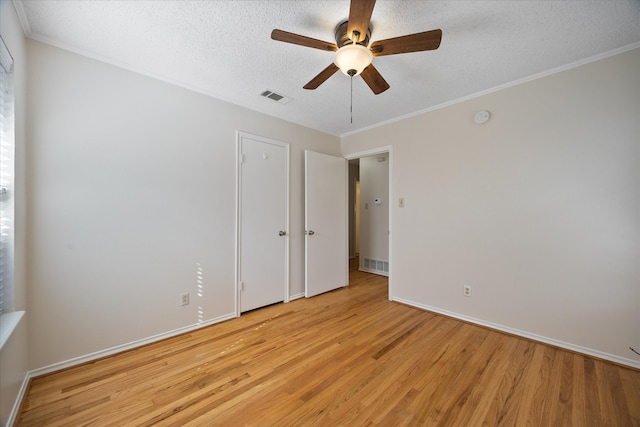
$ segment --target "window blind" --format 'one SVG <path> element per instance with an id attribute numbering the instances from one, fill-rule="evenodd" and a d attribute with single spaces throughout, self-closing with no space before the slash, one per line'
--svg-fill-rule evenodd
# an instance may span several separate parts
<path id="1" fill-rule="evenodd" d="M 0 314 L 13 310 L 13 232 L 14 208 L 12 195 L 14 188 L 14 112 L 12 72 L 13 60 L 4 42 L 0 36 Z"/>

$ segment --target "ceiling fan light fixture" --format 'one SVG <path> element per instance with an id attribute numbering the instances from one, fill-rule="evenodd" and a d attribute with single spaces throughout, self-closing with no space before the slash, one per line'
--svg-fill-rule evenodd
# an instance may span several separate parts
<path id="1" fill-rule="evenodd" d="M 349 44 L 338 49 L 335 56 L 335 63 L 345 75 L 351 76 L 358 75 L 368 66 L 372 63 L 373 55 L 367 47 L 359 44 Z"/>

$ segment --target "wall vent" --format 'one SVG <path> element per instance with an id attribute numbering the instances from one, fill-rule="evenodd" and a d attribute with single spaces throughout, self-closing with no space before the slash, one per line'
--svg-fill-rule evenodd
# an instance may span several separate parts
<path id="1" fill-rule="evenodd" d="M 383 274 L 384 275 L 389 275 L 389 262 L 385 261 L 367 258 L 363 258 L 363 269 L 370 272 Z"/>
<path id="2" fill-rule="evenodd" d="M 289 97 L 283 95 L 272 91 L 267 89 L 260 94 L 261 96 L 282 104 L 286 104 L 292 101 L 293 101 L 293 99 Z"/>

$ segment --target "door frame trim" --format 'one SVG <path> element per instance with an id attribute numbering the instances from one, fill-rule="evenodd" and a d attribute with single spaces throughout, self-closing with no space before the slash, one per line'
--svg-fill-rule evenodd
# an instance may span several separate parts
<path id="1" fill-rule="evenodd" d="M 242 143 L 243 139 L 250 139 L 264 143 L 280 146 L 285 148 L 285 160 L 286 164 L 285 177 L 285 233 L 285 246 L 284 269 L 285 269 L 283 295 L 283 302 L 288 303 L 290 299 L 289 294 L 289 239 L 290 235 L 289 231 L 290 227 L 289 219 L 290 203 L 290 145 L 284 142 L 241 131 L 237 130 L 236 135 L 236 202 L 235 225 L 235 266 L 234 289 L 234 295 L 235 317 L 240 317 L 241 313 L 240 277 L 241 267 L 241 219 L 242 205 L 241 201 L 242 179 Z"/>
<path id="2" fill-rule="evenodd" d="M 383 146 L 367 150 L 346 154 L 344 157 L 347 161 L 380 154 L 388 154 L 389 164 L 389 214 L 389 249 L 388 247 L 389 255 L 388 293 L 388 299 L 393 302 L 393 271 L 394 267 L 393 252 L 392 253 L 394 235 L 393 230 L 393 208 L 395 199 L 393 181 L 393 146 L 389 145 L 390 146 Z"/>

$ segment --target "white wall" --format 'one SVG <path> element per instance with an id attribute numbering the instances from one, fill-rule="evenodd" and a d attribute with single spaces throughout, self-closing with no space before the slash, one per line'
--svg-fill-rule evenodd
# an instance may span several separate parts
<path id="1" fill-rule="evenodd" d="M 406 199 L 406 208 L 399 209 L 393 200 L 393 299 L 502 327 L 639 367 L 640 361 L 627 347 L 640 347 L 640 77 L 640 50 L 636 49 L 608 58 L 343 138 L 343 155 L 393 144 L 393 194 Z M 493 118 L 486 125 L 476 125 L 472 119 L 476 111 L 490 109 Z M 472 285 L 473 295 L 465 298 L 461 292 L 465 284 Z"/>
<path id="2" fill-rule="evenodd" d="M 13 3 L 7 0 L 1 0 L 0 5 L 0 34 L 11 53 L 14 60 L 15 137 L 15 177 L 14 200 L 15 223 L 14 243 L 15 247 L 14 256 L 14 310 L 23 311 L 27 309 L 27 303 L 25 247 L 25 238 L 26 226 L 25 219 L 26 205 L 25 186 L 26 96 L 26 54 L 25 39 Z M 28 370 L 28 344 L 27 313 L 4 346 L 0 354 L 0 425 L 5 425 Z"/>
<path id="3" fill-rule="evenodd" d="M 363 258 L 368 258 L 383 261 L 389 261 L 389 174 L 389 161 L 387 153 L 360 158 L 360 267 L 363 267 Z M 381 199 L 381 203 L 377 205 L 373 202 L 377 198 Z M 378 161 L 378 158 L 384 158 L 384 161 Z"/>
<path id="4" fill-rule="evenodd" d="M 359 165 L 355 164 L 349 163 L 348 170 L 348 207 L 349 211 L 348 215 L 349 239 L 349 258 L 354 258 L 356 254 L 356 209 L 355 205 L 356 201 L 356 183 L 359 179 Z"/>
<path id="5" fill-rule="evenodd" d="M 34 41 L 28 41 L 29 78 L 29 226 L 29 284 L 31 365 L 32 370 L 197 323 L 199 306 L 204 313 L 201 320 L 214 319 L 234 313 L 235 203 L 235 145 L 237 129 L 291 144 L 290 295 L 303 294 L 303 149 L 308 149 L 339 156 L 339 139 L 155 80 Z M 196 297 L 196 266 L 202 266 L 204 277 L 204 297 Z M 191 305 L 181 308 L 178 297 L 184 292 L 191 292 Z M 297 108 L 292 104 L 282 108 Z"/>

